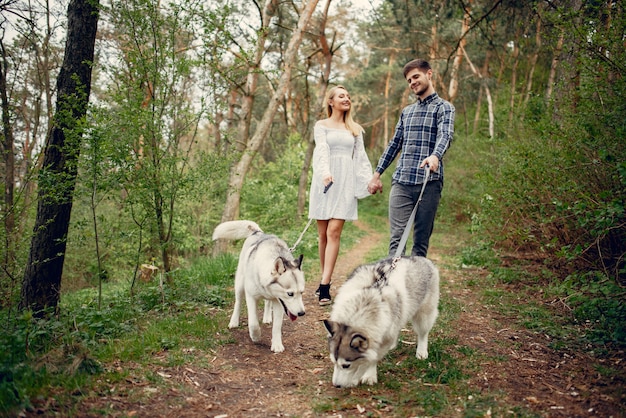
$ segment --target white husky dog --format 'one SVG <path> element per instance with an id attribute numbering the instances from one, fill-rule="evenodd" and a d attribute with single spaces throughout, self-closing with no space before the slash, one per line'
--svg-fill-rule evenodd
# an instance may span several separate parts
<path id="1" fill-rule="evenodd" d="M 246 238 L 240 254 L 235 279 L 235 304 L 228 328 L 238 328 L 242 300 L 245 298 L 248 312 L 248 324 L 250 337 L 253 342 L 258 342 L 261 334 L 257 312 L 258 301 L 262 299 L 266 301 L 263 322 L 272 322 L 271 352 L 284 352 L 281 333 L 283 318 L 283 312 L 293 321 L 306 313 L 302 299 L 302 294 L 305 288 L 305 279 L 301 268 L 302 262 L 302 254 L 296 261 L 284 241 L 273 235 L 265 234 L 255 222 L 244 220 L 224 222 L 217 226 L 213 233 L 213 239 L 228 239 L 233 240 Z"/>
<path id="2" fill-rule="evenodd" d="M 362 384 L 377 384 L 377 364 L 389 350 L 395 347 L 402 327 L 410 320 L 417 337 L 416 358 L 425 360 L 428 356 L 428 335 L 438 315 L 439 287 L 439 273 L 433 263 L 426 258 L 413 256 L 396 259 L 389 258 L 370 264 L 357 267 L 338 291 L 329 319 L 324 321 L 329 337 L 330 358 L 334 366 L 332 382 L 335 387 L 352 387 Z"/>

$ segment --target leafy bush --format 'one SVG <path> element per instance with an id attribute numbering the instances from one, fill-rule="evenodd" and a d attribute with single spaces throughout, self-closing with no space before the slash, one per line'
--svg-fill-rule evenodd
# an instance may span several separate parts
<path id="1" fill-rule="evenodd" d="M 214 326 L 214 320 L 207 320 L 205 310 L 224 306 L 232 297 L 230 290 L 237 262 L 236 256 L 227 254 L 216 258 L 198 259 L 188 268 L 175 271 L 173 285 L 160 287 L 159 282 L 141 283 L 132 299 L 126 281 L 115 279 L 103 284 L 103 306 L 100 310 L 97 289 L 85 289 L 65 294 L 62 300 L 60 313 L 47 320 L 34 318 L 28 311 L 19 317 L 10 317 L 7 310 L 0 311 L 0 321 L 7 325 L 0 335 L 0 415 L 12 415 L 13 411 L 30 406 L 30 399 L 55 386 L 65 386 L 75 379 L 104 372 L 97 358 L 111 354 L 121 356 L 120 351 L 138 356 L 147 355 L 150 351 L 171 350 L 178 347 L 182 338 L 179 333 L 199 336 L 206 345 L 212 341 L 206 338 L 206 329 Z M 143 336 L 138 343 L 138 332 Z"/>
<path id="2" fill-rule="evenodd" d="M 553 290 L 563 295 L 571 310 L 575 321 L 589 328 L 583 337 L 592 342 L 602 344 L 613 342 L 626 346 L 626 325 L 623 320 L 626 316 L 626 307 L 623 302 L 625 292 L 615 282 L 596 272 L 589 272 L 569 275 L 566 279 L 559 283 L 555 284 Z"/>

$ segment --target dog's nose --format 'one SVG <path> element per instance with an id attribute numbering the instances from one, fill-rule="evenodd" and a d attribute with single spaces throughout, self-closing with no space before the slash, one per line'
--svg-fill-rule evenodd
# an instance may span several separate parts
<path id="1" fill-rule="evenodd" d="M 303 316 L 306 314 L 304 313 L 306 312 L 302 311 L 298 313 L 298 316 Z"/>

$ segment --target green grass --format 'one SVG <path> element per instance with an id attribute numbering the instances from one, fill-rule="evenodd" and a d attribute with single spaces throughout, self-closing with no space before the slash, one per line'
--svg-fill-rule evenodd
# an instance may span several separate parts
<path id="1" fill-rule="evenodd" d="M 466 154 L 460 144 L 453 145 L 446 163 L 446 186 L 430 246 L 447 274 L 442 276 L 440 315 L 431 334 L 428 360 L 416 360 L 412 333 L 403 334 L 397 348 L 391 351 L 379 365 L 379 381 L 377 385 L 323 393 L 312 397 L 311 406 L 318 413 L 353 413 L 359 405 L 367 410 L 362 416 L 448 416 L 481 417 L 490 411 L 492 416 L 537 417 L 523 407 L 505 405 L 505 395 L 496 389 L 478 391 L 469 384 L 469 378 L 480 372 L 482 363 L 486 361 L 505 364 L 506 358 L 494 358 L 459 342 L 456 333 L 464 307 L 457 299 L 446 297 L 448 291 L 470 291 L 476 294 L 480 303 L 513 320 L 513 326 L 549 335 L 554 350 L 591 349 L 598 356 L 603 356 L 602 341 L 622 338 L 623 329 L 615 325 L 624 308 L 608 296 L 622 291 L 599 277 L 579 275 L 560 281 L 547 271 L 522 264 L 503 266 L 491 243 L 477 239 L 472 224 L 480 222 L 479 210 L 482 203 L 482 188 L 476 168 L 468 161 L 488 151 L 489 143 L 475 144 L 469 138 L 466 147 L 475 151 Z M 103 286 L 102 307 L 98 310 L 98 292 L 93 288 L 63 294 L 60 315 L 49 321 L 39 321 L 26 314 L 19 318 L 7 318 L 5 312 L 0 312 L 0 323 L 6 324 L 0 336 L 0 416 L 9 416 L 41 399 L 54 399 L 59 409 L 71 414 L 81 397 L 96 393 L 107 394 L 116 383 L 142 378 L 158 386 L 164 378 L 153 371 L 155 366 L 174 367 L 192 363 L 208 367 L 209 354 L 223 344 L 233 343 L 225 327 L 232 300 L 232 283 L 237 261 L 236 252 L 216 258 L 207 257 L 190 260 L 172 274 L 171 282 L 161 288 L 157 281 L 136 284 L 132 298 L 128 277 L 110 278 Z M 387 201 L 390 173 L 383 177 L 386 193 L 359 201 L 359 218 L 385 236 L 364 258 L 367 263 L 387 256 Z M 266 216 L 263 229 L 270 233 L 281 231 L 281 237 L 290 245 L 296 241 L 307 222 L 289 218 L 282 208 L 277 217 Z M 319 269 L 315 225 L 311 224 L 296 252 L 305 254 L 305 276 L 312 281 Z M 349 221 L 342 235 L 342 252 L 348 251 L 364 233 Z M 597 363 L 598 374 L 619 380 L 623 374 L 607 363 Z M 265 200 L 248 206 L 245 216 L 255 220 L 255 213 L 264 211 Z M 475 275 L 464 281 L 456 279 L 469 267 L 488 273 Z M 132 390 L 124 396 L 139 400 L 146 394 Z M 560 311 L 546 302 L 556 300 L 568 305 Z M 331 369 L 320 374 L 320 380 L 330 381 Z M 287 184 L 270 185 L 276 189 L 294 187 Z M 91 411 L 105 416 L 108 411 Z M 319 388 L 304 388 L 313 392 Z"/>
<path id="2" fill-rule="evenodd" d="M 18 319 L 0 318 L 3 323 L 11 323 L 11 327 L 0 334 L 0 349 L 4 354 L 0 363 L 0 416 L 11 415 L 17 410 L 30 408 L 34 399 L 53 399 L 65 411 L 71 411 L 83 392 L 87 393 L 103 381 L 112 382 L 123 380 L 134 372 L 127 370 L 118 370 L 110 365 L 120 362 L 132 364 L 150 379 L 160 380 L 148 368 L 158 357 L 163 366 L 176 366 L 194 361 L 199 364 L 206 361 L 206 357 L 197 354 L 209 352 L 227 341 L 220 333 L 227 314 L 223 308 L 232 302 L 231 286 L 237 258 L 231 254 L 216 258 L 205 258 L 194 261 L 188 268 L 178 270 L 173 277 L 173 284 L 161 289 L 157 281 L 137 285 L 134 296 L 130 296 L 130 283 L 124 280 L 104 283 L 102 299 L 103 307 L 98 310 L 98 297 L 96 289 L 86 289 L 63 295 L 59 317 L 49 321 L 36 320 L 27 314 Z"/>

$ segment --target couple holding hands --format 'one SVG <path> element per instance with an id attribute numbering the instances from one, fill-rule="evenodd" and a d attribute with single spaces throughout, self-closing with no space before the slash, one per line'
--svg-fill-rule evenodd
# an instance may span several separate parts
<path id="1" fill-rule="evenodd" d="M 341 234 L 345 221 L 357 220 L 357 200 L 381 191 L 383 187 L 380 177 L 399 154 L 396 168 L 392 176 L 392 184 L 389 199 L 389 212 L 390 232 L 389 255 L 395 254 L 414 207 L 417 203 L 423 184 L 427 181 L 413 226 L 413 256 L 426 256 L 443 185 L 443 157 L 451 142 L 454 130 L 455 109 L 452 104 L 438 96 L 432 82 L 433 70 L 427 61 L 417 59 L 409 62 L 403 68 L 404 77 L 417 100 L 403 109 L 391 140 L 379 160 L 373 173 L 363 142 L 363 128 L 353 120 L 350 95 L 344 86 L 335 86 L 328 91 L 325 101 L 327 118 L 316 122 L 314 129 L 315 149 L 313 157 L 313 174 L 309 198 L 309 218 L 317 220 L 318 246 L 322 276 L 318 290 L 319 304 L 323 306 L 331 303 L 330 287 L 333 272 L 339 252 Z"/>

